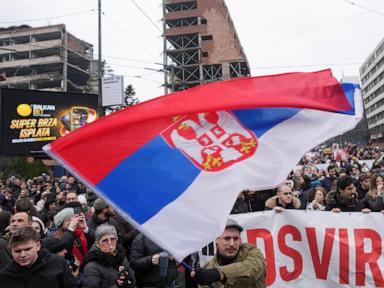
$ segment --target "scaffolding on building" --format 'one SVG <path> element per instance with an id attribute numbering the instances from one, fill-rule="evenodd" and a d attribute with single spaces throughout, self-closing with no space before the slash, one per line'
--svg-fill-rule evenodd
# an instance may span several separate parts
<path id="1" fill-rule="evenodd" d="M 163 9 L 164 19 L 163 23 L 164 35 L 164 50 L 165 92 L 184 90 L 199 85 L 215 81 L 251 75 L 248 62 L 241 46 L 227 7 L 224 0 L 196 0 L 192 1 L 174 0 L 163 0 Z"/>

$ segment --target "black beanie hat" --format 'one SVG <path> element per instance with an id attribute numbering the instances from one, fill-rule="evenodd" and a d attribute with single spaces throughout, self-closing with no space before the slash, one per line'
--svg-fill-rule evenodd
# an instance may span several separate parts
<path id="1" fill-rule="evenodd" d="M 50 237 L 42 240 L 45 247 L 50 253 L 56 253 L 61 251 L 66 248 L 65 242 L 60 239 Z"/>
<path id="2" fill-rule="evenodd" d="M 50 197 L 51 198 L 48 198 L 44 204 L 44 209 L 48 210 L 49 206 L 50 204 L 51 206 L 51 204 L 56 202 L 55 199 Z"/>

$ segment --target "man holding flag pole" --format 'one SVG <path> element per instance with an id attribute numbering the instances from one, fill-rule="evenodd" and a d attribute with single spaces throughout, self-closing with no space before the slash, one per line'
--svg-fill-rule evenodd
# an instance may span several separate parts
<path id="1" fill-rule="evenodd" d="M 203 269 L 199 268 L 191 272 L 191 276 L 199 285 L 210 285 L 210 287 L 223 287 L 244 288 L 249 287 L 258 288 L 265 287 L 266 266 L 265 259 L 259 249 L 247 243 L 241 243 L 240 233 L 244 230 L 235 220 L 227 219 L 226 227 L 222 235 L 216 239 L 216 256 L 208 262 Z"/>

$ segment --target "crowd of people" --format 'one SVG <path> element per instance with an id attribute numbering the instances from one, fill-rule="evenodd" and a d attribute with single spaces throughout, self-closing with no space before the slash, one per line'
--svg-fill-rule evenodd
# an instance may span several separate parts
<path id="1" fill-rule="evenodd" d="M 384 188 L 383 184 L 384 174 L 384 149 L 380 146 L 369 146 L 359 147 L 350 144 L 343 152 L 342 158 L 337 160 L 337 153 L 324 153 L 325 148 L 313 151 L 304 157 L 282 185 L 276 189 L 257 191 L 241 191 L 231 213 L 233 214 L 253 212 L 273 209 L 278 212 L 284 209 L 294 209 L 343 212 L 361 211 L 366 212 L 384 212 Z"/>
<path id="2" fill-rule="evenodd" d="M 146 287 L 180 287 L 177 279 L 180 268 L 171 255 L 167 255 L 161 248 L 136 230 L 110 207 L 103 199 L 99 198 L 72 176 L 63 176 L 58 178 L 48 174 L 43 174 L 30 179 L 24 179 L 19 175 L 0 180 L 0 279 L 1 287 Z M 384 190 L 383 186 L 384 172 L 384 151 L 381 147 L 349 145 L 341 159 L 334 159 L 338 156 L 321 148 L 311 152 L 303 158 L 284 183 L 276 189 L 260 191 L 241 191 L 231 213 L 244 213 L 274 209 L 278 213 L 285 209 L 301 209 L 338 212 L 345 211 L 379 212 L 384 211 Z M 223 283 L 230 283 L 229 287 L 263 287 L 265 276 L 265 260 L 257 248 L 241 244 L 240 237 L 241 228 L 237 223 L 229 222 L 223 234 L 216 241 L 217 255 L 202 269 L 195 260 L 192 273 L 186 273 L 186 287 L 194 287 L 222 283 L 212 287 L 223 287 Z M 248 281 L 241 277 L 237 279 L 238 271 L 247 271 Z M 235 262 L 239 269 L 235 274 L 229 265 Z M 371 166 L 362 160 L 373 159 Z M 248 286 L 251 280 L 258 286 Z M 242 266 L 238 262 L 250 263 Z"/>

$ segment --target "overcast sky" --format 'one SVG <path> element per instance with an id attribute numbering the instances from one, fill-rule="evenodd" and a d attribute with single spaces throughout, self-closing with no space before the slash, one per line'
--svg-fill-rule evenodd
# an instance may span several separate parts
<path id="1" fill-rule="evenodd" d="M 380 0 L 261 0 L 226 0 L 231 15 L 254 76 L 296 71 L 314 71 L 332 67 L 335 77 L 358 75 L 358 69 L 372 51 L 384 37 L 384 2 Z M 162 60 L 163 43 L 162 38 L 162 13 L 161 0 L 103 0 L 103 47 L 102 54 L 116 74 L 125 75 L 125 85 L 132 84 L 141 100 L 149 99 L 163 94 L 163 74 L 149 69 L 160 69 Z M 95 58 L 97 58 L 97 0 L 13 0 L 2 3 L 1 11 L 0 26 L 5 27 L 12 25 L 28 24 L 35 27 L 52 24 L 65 23 L 69 32 L 95 46 Z"/>

